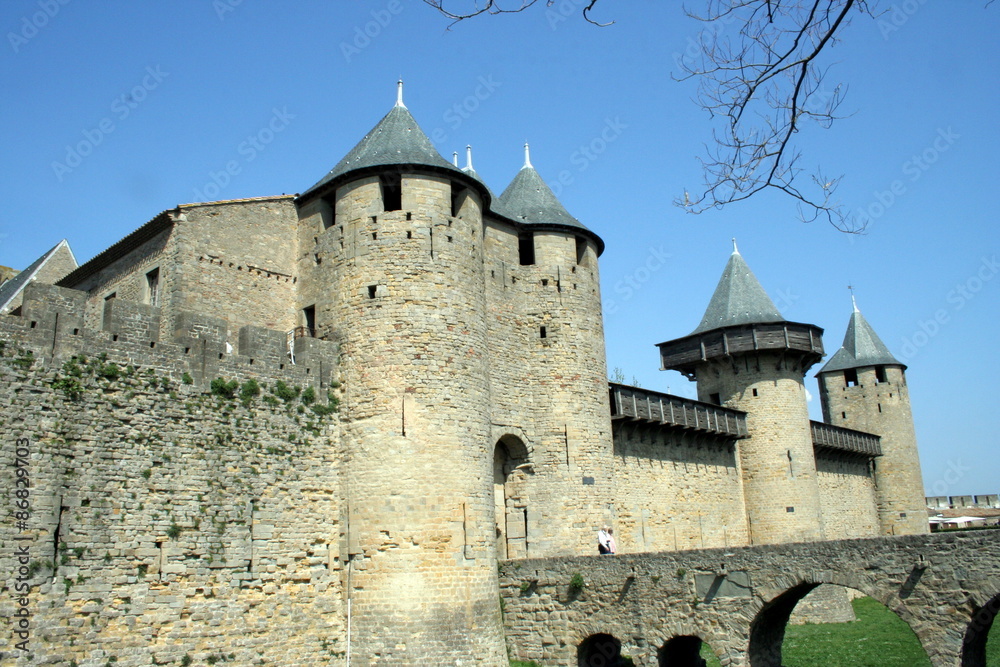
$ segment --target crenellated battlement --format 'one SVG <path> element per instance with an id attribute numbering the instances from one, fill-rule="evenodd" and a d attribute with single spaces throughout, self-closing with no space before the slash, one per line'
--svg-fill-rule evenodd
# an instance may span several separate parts
<path id="1" fill-rule="evenodd" d="M 227 339 L 228 323 L 225 319 L 183 310 L 177 315 L 173 341 L 160 340 L 160 311 L 158 307 L 116 299 L 105 302 L 102 330 L 86 328 L 82 314 L 87 297 L 86 292 L 35 282 L 25 288 L 21 315 L 0 316 L 0 339 L 9 346 L 31 351 L 35 359 L 46 366 L 61 363 L 76 355 L 92 356 L 104 355 L 108 362 L 145 369 L 154 369 L 158 374 L 178 378 L 188 375 L 198 387 L 207 389 L 212 380 L 218 377 L 278 381 L 324 391 L 337 381 L 338 346 L 335 342 L 305 337 L 292 338 L 288 333 L 249 325 L 241 327 L 235 340 Z"/>

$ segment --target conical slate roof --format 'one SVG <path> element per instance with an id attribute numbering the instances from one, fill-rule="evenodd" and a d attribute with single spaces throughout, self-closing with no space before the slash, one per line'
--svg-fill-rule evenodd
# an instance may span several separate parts
<path id="1" fill-rule="evenodd" d="M 519 172 L 500 196 L 493 210 L 518 222 L 529 224 L 554 224 L 573 227 L 589 231 L 584 225 L 568 213 L 535 169 L 528 163 Z"/>
<path id="2" fill-rule="evenodd" d="M 726 266 L 701 322 L 692 334 L 700 333 L 723 327 L 760 323 L 785 321 L 782 316 L 738 251 L 734 249 Z"/>
<path id="3" fill-rule="evenodd" d="M 301 195 L 307 196 L 323 186 L 350 172 L 372 167 L 381 167 L 395 165 L 420 165 L 461 173 L 461 171 L 441 156 L 405 106 L 398 102 L 390 111 L 326 176 Z"/>
<path id="4" fill-rule="evenodd" d="M 896 365 L 905 366 L 894 357 L 855 305 L 847 330 L 842 347 L 835 353 L 818 373 L 823 373 L 876 365 Z"/>

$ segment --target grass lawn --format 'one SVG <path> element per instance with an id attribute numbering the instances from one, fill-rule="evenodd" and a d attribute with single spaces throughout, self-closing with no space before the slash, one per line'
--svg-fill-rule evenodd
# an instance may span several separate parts
<path id="1" fill-rule="evenodd" d="M 930 667 L 930 663 L 916 637 L 905 623 L 892 612 L 871 598 L 865 597 L 851 601 L 858 620 L 850 623 L 787 625 L 782 651 L 783 664 L 787 667 Z M 987 647 L 987 667 L 1000 667 L 1000 620 L 990 632 Z M 720 663 L 706 644 L 702 644 L 701 655 L 706 661 L 708 667 L 720 667 Z M 536 667 L 533 663 L 511 662 L 512 667 Z"/>
<path id="2" fill-rule="evenodd" d="M 916 637 L 905 623 L 892 612 L 873 599 L 864 597 L 852 601 L 858 621 L 847 623 L 792 625 L 787 627 L 782 650 L 783 663 L 788 667 L 810 667 L 822 665 L 828 667 L 930 667 L 930 663 Z"/>

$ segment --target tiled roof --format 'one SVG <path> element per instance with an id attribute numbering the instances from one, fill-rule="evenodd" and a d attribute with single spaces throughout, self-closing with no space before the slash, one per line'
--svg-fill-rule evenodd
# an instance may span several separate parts
<path id="1" fill-rule="evenodd" d="M 724 327 L 756 323 L 779 322 L 784 319 L 751 270 L 738 251 L 734 250 L 725 268 L 700 324 L 692 333 L 696 334 Z"/>
<path id="2" fill-rule="evenodd" d="M 819 372 L 820 373 L 877 365 L 896 365 L 905 366 L 895 358 L 878 336 L 859 310 L 855 307 L 849 323 L 842 347 L 835 353 Z"/>

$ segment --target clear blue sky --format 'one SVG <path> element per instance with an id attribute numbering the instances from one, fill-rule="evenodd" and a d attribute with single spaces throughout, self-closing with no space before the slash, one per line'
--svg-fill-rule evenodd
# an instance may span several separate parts
<path id="1" fill-rule="evenodd" d="M 648 388 L 693 396 L 695 387 L 678 374 L 659 371 L 655 343 L 687 334 L 697 325 L 737 237 L 742 253 L 787 319 L 821 325 L 830 354 L 840 346 L 851 310 L 847 284 L 855 285 L 859 306 L 892 351 L 909 365 L 908 375 L 927 491 L 936 495 L 998 492 L 996 405 L 1000 233 L 996 217 L 997 106 L 1000 88 L 1000 8 L 969 0 L 906 3 L 912 11 L 878 21 L 857 17 L 832 54 L 831 84 L 848 83 L 847 118 L 828 131 L 808 126 L 797 136 L 807 166 L 846 176 L 839 195 L 850 208 L 877 212 L 866 236 L 847 236 L 822 223 L 802 224 L 791 202 L 773 195 L 695 217 L 671 205 L 674 197 L 702 182 L 697 157 L 710 137 L 710 120 L 691 101 L 695 88 L 670 77 L 701 29 L 672 2 L 611 3 L 600 14 L 618 23 L 603 29 L 538 8 L 520 15 L 478 19 L 446 30 L 446 21 L 418 0 L 272 3 L 261 0 L 178 0 L 162 3 L 8 0 L 0 6 L 0 81 L 4 102 L 0 108 L 0 264 L 23 268 L 65 236 L 82 263 L 161 211 L 185 202 L 301 192 L 323 176 L 393 105 L 397 77 L 406 79 L 406 104 L 446 158 L 472 143 L 476 168 L 496 192 L 503 190 L 522 164 L 522 142 L 530 140 L 534 165 L 551 184 L 566 170 L 571 181 L 558 191 L 568 210 L 606 240 L 601 266 L 609 363 Z M 212 179 L 232 161 L 238 172 L 220 187 Z M 587 156 L 579 149 L 592 145 L 602 150 Z M 82 142 L 84 156 L 66 154 Z"/>

